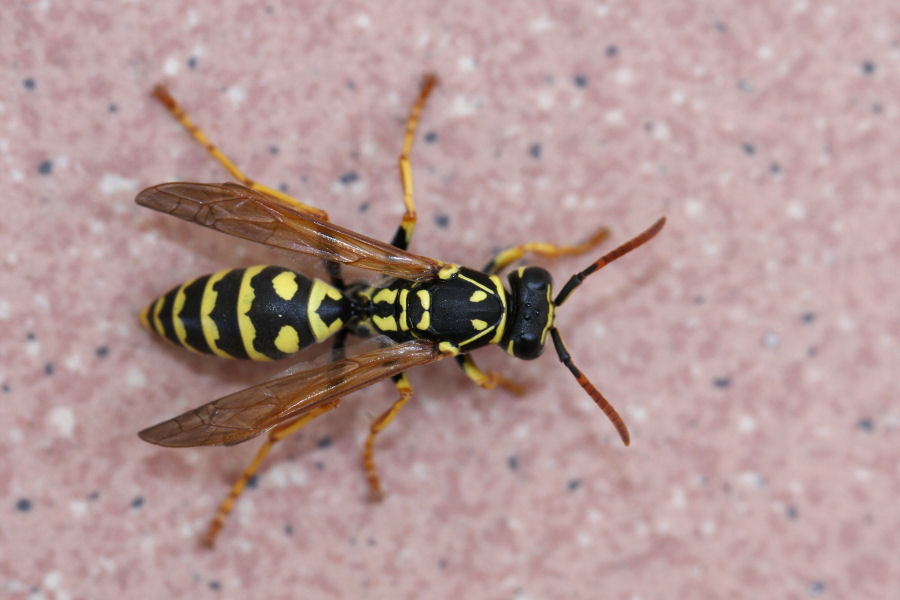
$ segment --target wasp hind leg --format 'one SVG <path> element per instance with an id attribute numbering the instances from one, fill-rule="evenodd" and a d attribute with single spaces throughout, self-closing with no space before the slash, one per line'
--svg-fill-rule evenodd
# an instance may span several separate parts
<path id="1" fill-rule="evenodd" d="M 281 424 L 270 431 L 267 439 L 254 458 L 233 486 L 229 494 L 220 505 L 202 540 L 203 545 L 212 548 L 225 520 L 230 513 L 234 504 L 258 469 L 260 465 L 275 443 L 294 433 L 320 415 L 337 407 L 340 401 L 338 398 L 314 409 L 308 413 L 294 420 Z"/>
<path id="2" fill-rule="evenodd" d="M 521 396 L 525 390 L 523 386 L 513 381 L 507 379 L 495 372 L 490 371 L 486 373 L 482 371 L 468 354 L 460 354 L 455 357 L 457 362 L 467 376 L 475 383 L 484 389 L 491 390 L 499 386 L 503 388 L 516 396 Z"/>
<path id="3" fill-rule="evenodd" d="M 403 148 L 398 160 L 399 171 L 403 195 L 405 210 L 401 223 L 392 241 L 392 245 L 404 251 L 408 248 L 417 219 L 413 199 L 413 180 L 410 162 L 410 152 L 421 113 L 428 97 L 438 81 L 436 76 L 430 73 L 425 75 L 419 96 L 413 105 L 407 120 L 406 129 Z"/>
<path id="4" fill-rule="evenodd" d="M 533 242 L 522 244 L 508 248 L 498 253 L 485 267 L 483 271 L 489 274 L 496 274 L 513 262 L 523 257 L 526 253 L 531 252 L 547 258 L 553 258 L 565 255 L 576 255 L 586 253 L 607 239 L 610 231 L 605 227 L 601 227 L 587 240 L 579 244 L 564 246 L 541 242 Z"/>
<path id="5" fill-rule="evenodd" d="M 316 217 L 324 220 L 328 219 L 327 213 L 323 210 L 300 202 L 285 193 L 257 182 L 246 175 L 217 147 L 209 140 L 205 134 L 190 118 L 164 86 L 158 84 L 152 91 L 153 97 L 160 101 L 164 106 L 191 136 L 199 143 L 238 181 L 249 188 L 273 198 L 293 209 Z"/>
<path id="6" fill-rule="evenodd" d="M 376 436 L 388 425 L 410 399 L 413 391 L 406 373 L 401 373 L 391 377 L 400 395 L 390 408 L 372 422 L 369 434 L 364 447 L 363 464 L 370 488 L 370 500 L 379 501 L 383 499 L 384 494 L 382 490 L 374 461 L 374 444 Z"/>

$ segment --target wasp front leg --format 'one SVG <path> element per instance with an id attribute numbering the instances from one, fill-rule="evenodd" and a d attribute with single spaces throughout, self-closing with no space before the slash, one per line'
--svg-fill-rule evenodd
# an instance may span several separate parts
<path id="1" fill-rule="evenodd" d="M 246 175 L 215 145 L 209 140 L 203 131 L 199 128 L 179 105 L 164 86 L 157 84 L 152 93 L 153 97 L 160 101 L 164 106 L 191 136 L 199 143 L 238 181 L 244 185 L 257 191 L 280 201 L 288 207 L 324 220 L 328 220 L 327 213 L 323 210 L 303 203 L 280 191 L 257 182 Z"/>
<path id="2" fill-rule="evenodd" d="M 569 246 L 564 246 L 541 242 L 533 242 L 522 244 L 505 249 L 496 255 L 485 267 L 483 271 L 489 274 L 496 274 L 503 270 L 506 266 L 523 257 L 526 253 L 531 252 L 547 258 L 553 258 L 565 255 L 576 255 L 585 253 L 601 243 L 609 236 L 609 230 L 605 227 L 600 227 L 589 239 L 582 243 Z"/>
<path id="3" fill-rule="evenodd" d="M 460 354 L 455 357 L 457 362 L 464 372 L 471 380 L 484 389 L 491 390 L 499 386 L 517 396 L 521 396 L 524 392 L 526 388 L 515 382 L 507 379 L 495 372 L 490 371 L 486 373 L 480 369 L 470 355 L 466 354 Z"/>
<path id="4" fill-rule="evenodd" d="M 417 219 L 413 199 L 413 180 L 410 162 L 410 152 L 421 113 L 426 101 L 432 90 L 437 84 L 437 77 L 432 74 L 426 74 L 420 93 L 412 108 L 407 121 L 403 148 L 398 160 L 405 210 L 401 223 L 392 241 L 392 245 L 403 250 L 408 248 Z"/>

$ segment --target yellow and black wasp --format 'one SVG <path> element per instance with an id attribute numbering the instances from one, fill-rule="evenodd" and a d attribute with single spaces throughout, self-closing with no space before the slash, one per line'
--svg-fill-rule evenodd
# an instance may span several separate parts
<path id="1" fill-rule="evenodd" d="M 393 405 L 373 422 L 364 449 L 364 465 L 373 498 L 382 496 L 373 456 L 374 439 L 412 396 L 406 370 L 452 356 L 475 383 L 490 390 L 498 385 L 518 394 L 520 387 L 495 373 L 481 371 L 469 353 L 482 346 L 497 344 L 510 355 L 525 360 L 540 357 L 549 334 L 559 358 L 609 418 L 627 446 L 629 433 L 620 416 L 574 364 L 555 325 L 556 310 L 588 276 L 654 237 L 664 225 L 665 218 L 572 276 L 554 298 L 550 273 L 537 266 L 520 267 L 509 273 L 507 289 L 497 274 L 529 252 L 548 257 L 584 253 L 608 237 L 604 227 L 581 245 L 559 246 L 546 243 L 527 243 L 502 250 L 481 271 L 406 252 L 416 221 L 409 156 L 420 114 L 437 79 L 428 74 L 408 118 L 399 168 L 406 212 L 390 245 L 330 223 L 326 213 L 249 179 L 202 133 L 161 85 L 153 93 L 185 128 L 241 183 L 166 183 L 143 190 L 135 199 L 138 204 L 236 236 L 323 259 L 331 282 L 314 279 L 284 267 L 266 265 L 226 270 L 189 281 L 154 300 L 139 315 L 146 328 L 189 350 L 233 358 L 268 360 L 288 357 L 314 343 L 334 339 L 330 363 L 287 374 L 224 397 L 142 431 L 139 437 L 154 444 L 173 447 L 238 444 L 267 431 L 268 439 L 222 503 L 203 540 L 211 546 L 233 504 L 273 444 L 339 404 L 340 397 L 391 376 L 400 396 Z M 348 335 L 385 336 L 395 343 L 351 357 L 344 356 L 344 344 Z M 343 282 L 340 265 L 360 267 L 388 277 L 382 284 Z"/>

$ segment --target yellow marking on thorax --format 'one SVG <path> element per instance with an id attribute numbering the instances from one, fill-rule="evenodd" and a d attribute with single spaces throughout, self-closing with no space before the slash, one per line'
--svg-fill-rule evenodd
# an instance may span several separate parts
<path id="1" fill-rule="evenodd" d="M 471 319 L 471 324 L 473 328 L 479 331 L 483 330 L 487 327 L 487 323 L 483 320 L 479 319 Z"/>
<path id="2" fill-rule="evenodd" d="M 393 315 L 385 317 L 374 315 L 371 318 L 377 328 L 382 331 L 397 331 L 397 321 Z"/>
<path id="3" fill-rule="evenodd" d="M 445 264 L 439 269 L 438 273 L 438 277 L 443 280 L 449 279 L 455 274 L 459 272 L 459 266 L 452 264 Z"/>
<path id="4" fill-rule="evenodd" d="M 212 287 L 225 276 L 229 271 L 225 270 L 216 273 L 210 276 L 204 289 L 201 301 L 201 324 L 204 336 L 209 346 L 213 353 L 219 356 L 227 358 L 233 358 L 230 354 L 220 349 L 217 344 L 220 336 L 217 325 L 210 315 L 215 307 L 218 293 Z"/>
<path id="5" fill-rule="evenodd" d="M 398 290 L 394 289 L 385 288 L 380 290 L 371 298 L 374 303 L 384 303 L 393 304 L 396 300 L 398 294 Z"/>
<path id="6" fill-rule="evenodd" d="M 418 290 L 417 295 L 419 299 L 421 305 L 424 310 L 430 310 L 430 293 L 426 290 Z"/>
<path id="7" fill-rule="evenodd" d="M 399 298 L 399 302 L 401 306 L 401 313 L 399 319 L 399 323 L 401 330 L 405 331 L 409 331 L 409 325 L 407 321 L 407 304 L 409 291 L 408 289 L 404 289 L 400 291 Z"/>
<path id="8" fill-rule="evenodd" d="M 186 300 L 185 288 L 190 285 L 198 278 L 194 278 L 181 286 L 176 294 L 172 312 L 173 324 L 176 335 L 182 346 L 191 351 L 199 353 L 199 351 L 187 343 L 186 339 L 187 333 L 184 324 L 179 315 L 183 308 Z"/>
<path id="9" fill-rule="evenodd" d="M 283 325 L 280 329 L 278 334 L 274 341 L 275 347 L 280 351 L 286 354 L 291 354 L 296 353 L 299 349 L 299 335 L 296 329 L 289 325 Z"/>
<path id="10" fill-rule="evenodd" d="M 488 295 L 485 291 L 481 290 L 477 290 L 470 296 L 469 300 L 470 302 L 477 303 L 482 301 L 486 299 Z"/>
<path id="11" fill-rule="evenodd" d="M 287 301 L 292 300 L 299 289 L 296 279 L 296 274 L 289 271 L 283 271 L 272 279 L 272 283 L 273 289 L 278 296 Z"/>
<path id="12" fill-rule="evenodd" d="M 438 349 L 442 354 L 452 356 L 459 354 L 460 350 L 457 346 L 454 346 L 451 342 L 443 341 L 438 344 Z"/>
<path id="13" fill-rule="evenodd" d="M 258 361 L 272 360 L 267 356 L 257 351 L 254 347 L 254 341 L 256 337 L 255 325 L 248 315 L 255 297 L 255 292 L 251 286 L 251 280 L 264 269 L 265 264 L 246 268 L 242 278 L 237 299 L 237 318 L 243 345 L 250 359 Z"/>
<path id="14" fill-rule="evenodd" d="M 310 294 L 307 306 L 307 316 L 311 330 L 316 340 L 320 342 L 326 339 L 338 331 L 343 325 L 343 320 L 339 318 L 334 321 L 330 326 L 326 325 L 322 318 L 318 315 L 317 311 L 326 296 L 334 300 L 341 300 L 343 296 L 340 291 L 328 284 L 318 279 L 315 279 L 310 290 Z"/>
<path id="15" fill-rule="evenodd" d="M 502 306 L 502 314 L 501 319 L 495 330 L 495 334 L 491 340 L 490 343 L 494 344 L 499 343 L 504 334 L 505 330 L 508 309 L 507 308 L 507 296 L 504 288 L 502 282 L 499 277 L 491 274 L 490 279 L 494 284 L 497 296 L 500 298 Z"/>
<path id="16" fill-rule="evenodd" d="M 419 321 L 416 325 L 416 328 L 422 330 L 427 330 L 430 326 L 430 311 L 425 310 L 423 313 Z"/>
<path id="17" fill-rule="evenodd" d="M 480 288 L 487 294 L 493 293 L 493 291 L 489 288 L 479 282 L 472 279 L 464 275 L 459 274 L 459 278 L 472 284 Z"/>

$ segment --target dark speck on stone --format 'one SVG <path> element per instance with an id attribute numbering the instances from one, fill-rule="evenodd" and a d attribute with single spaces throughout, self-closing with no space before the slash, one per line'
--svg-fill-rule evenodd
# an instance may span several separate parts
<path id="1" fill-rule="evenodd" d="M 279 190 L 284 193 L 287 193 L 289 188 L 288 189 L 288 185 L 285 183 L 281 183 L 279 186 Z"/>
<path id="2" fill-rule="evenodd" d="M 779 164 L 780 163 L 774 162 L 770 164 L 770 168 L 769 169 L 771 174 L 775 175 L 779 174 L 781 172 L 781 168 Z"/>
<path id="3" fill-rule="evenodd" d="M 22 512 L 27 512 L 31 510 L 32 506 L 32 502 L 27 498 L 20 498 L 16 503 L 16 509 Z"/>
<path id="4" fill-rule="evenodd" d="M 144 502 L 144 498 L 141 496 L 137 496 L 132 500 L 130 504 L 132 508 L 137 509 L 141 508 L 143 506 Z"/>
<path id="5" fill-rule="evenodd" d="M 38 173 L 42 175 L 47 175 L 51 174 L 53 166 L 52 161 L 48 159 L 41 162 L 38 167 Z"/>
<path id="6" fill-rule="evenodd" d="M 95 490 L 90 493 L 87 497 L 88 499 L 92 501 L 96 501 L 100 496 L 100 492 Z"/>
<path id="7" fill-rule="evenodd" d="M 536 159 L 540 158 L 542 150 L 540 143 L 535 143 L 530 146 L 528 151 L 531 156 Z"/>
<path id="8" fill-rule="evenodd" d="M 862 72 L 867 75 L 873 75 L 876 69 L 875 63 L 871 61 L 866 61 L 862 63 L 861 68 Z"/>
<path id="9" fill-rule="evenodd" d="M 870 418 L 863 418 L 858 421 L 857 425 L 860 429 L 867 432 L 871 432 L 874 431 L 875 427 L 874 421 Z"/>
<path id="10" fill-rule="evenodd" d="M 443 214 L 438 214 L 435 218 L 435 222 L 437 226 L 443 229 L 448 227 L 450 220 L 450 216 Z"/>
<path id="11" fill-rule="evenodd" d="M 514 471 L 519 468 L 519 460 L 516 454 L 508 457 L 507 462 L 509 468 Z"/>
<path id="12" fill-rule="evenodd" d="M 318 448 L 329 448 L 332 444 L 332 439 L 328 436 L 324 436 L 326 437 L 322 437 L 317 443 Z"/>
<path id="13" fill-rule="evenodd" d="M 116 104 L 114 103 L 110 103 L 108 106 L 108 111 L 112 113 L 117 112 L 118 108 Z"/>
<path id="14" fill-rule="evenodd" d="M 618 50 L 617 46 L 613 45 L 609 45 L 606 49 L 606 55 L 609 57 L 613 57 L 618 55 Z"/>
<path id="15" fill-rule="evenodd" d="M 430 131 L 425 134 L 424 139 L 426 143 L 433 143 L 437 141 L 438 139 L 438 135 L 435 131 Z"/>
<path id="16" fill-rule="evenodd" d="M 572 479 L 568 481 L 567 486 L 568 490 L 573 491 L 577 490 L 581 485 L 581 480 L 579 479 Z"/>
<path id="17" fill-rule="evenodd" d="M 0 388 L 3 392 L 8 393 L 11 391 L 11 387 L 6 383 L 4 383 Z"/>
<path id="18" fill-rule="evenodd" d="M 805 312 L 801 317 L 802 322 L 805 323 L 811 323 L 815 320 L 816 316 L 814 312 L 808 311 L 810 312 Z"/>
<path id="19" fill-rule="evenodd" d="M 871 109 L 874 114 L 881 114 L 883 111 L 883 107 L 880 103 L 877 103 L 873 104 Z"/>
<path id="20" fill-rule="evenodd" d="M 754 155 L 756 151 L 755 147 L 753 144 L 745 142 L 742 146 L 743 151 L 748 155 Z"/>
<path id="21" fill-rule="evenodd" d="M 717 21 L 714 23 L 714 27 L 716 31 L 724 33 L 728 30 L 728 27 L 726 23 L 722 21 Z"/>
<path id="22" fill-rule="evenodd" d="M 30 78 L 26 78 L 23 82 L 24 87 L 28 90 L 34 90 L 36 87 L 36 83 L 34 79 Z"/>
<path id="23" fill-rule="evenodd" d="M 217 591 L 221 589 L 221 584 L 220 582 L 216 580 L 211 580 L 208 585 L 211 590 Z"/>
<path id="24" fill-rule="evenodd" d="M 359 207 L 359 211 L 364 213 L 368 211 L 370 204 L 367 202 L 362 202 Z"/>
<path id="25" fill-rule="evenodd" d="M 817 596 L 823 592 L 825 588 L 825 584 L 820 581 L 812 581 L 807 588 L 809 595 L 813 596 Z"/>
<path id="26" fill-rule="evenodd" d="M 276 145 L 270 145 L 268 149 L 269 153 L 273 155 L 277 155 L 279 152 L 279 147 Z"/>
<path id="27" fill-rule="evenodd" d="M 586 87 L 588 81 L 586 76 L 582 75 L 576 75 L 573 81 L 576 86 L 582 88 Z"/>
<path id="28" fill-rule="evenodd" d="M 447 559 L 439 559 L 438 563 L 438 567 L 441 569 L 445 569 L 448 565 L 448 563 Z"/>
<path id="29" fill-rule="evenodd" d="M 52 376 L 54 372 L 54 368 L 53 364 L 48 362 L 49 363 L 46 363 L 44 367 L 44 371 L 47 376 Z"/>
<path id="30" fill-rule="evenodd" d="M 107 356 L 109 354 L 109 350 L 107 346 L 99 346 L 95 351 L 95 355 L 99 358 L 103 358 Z"/>
<path id="31" fill-rule="evenodd" d="M 798 511 L 796 507 L 789 505 L 786 509 L 786 514 L 789 519 L 793 520 L 797 519 L 798 515 Z"/>
<path id="32" fill-rule="evenodd" d="M 731 384 L 731 379 L 728 377 L 720 377 L 713 379 L 713 385 L 718 388 L 728 388 Z"/>
<path id="33" fill-rule="evenodd" d="M 188 58 L 187 63 L 187 64 L 190 69 L 194 69 L 197 65 L 197 61 L 196 57 L 192 56 Z"/>
<path id="34" fill-rule="evenodd" d="M 246 487 L 250 489 L 256 489 L 258 486 L 258 475 L 254 474 L 247 480 Z"/>
<path id="35" fill-rule="evenodd" d="M 754 92 L 755 88 L 752 82 L 748 80 L 740 79 L 737 84 L 738 89 L 744 92 Z"/>
<path id="36" fill-rule="evenodd" d="M 346 173 L 342 174 L 339 179 L 342 184 L 347 185 L 351 184 L 358 180 L 358 176 L 356 172 L 351 171 Z"/>
<path id="37" fill-rule="evenodd" d="M 284 525 L 284 530 L 285 534 L 289 536 L 293 535 L 294 531 L 293 526 L 289 524 Z"/>

